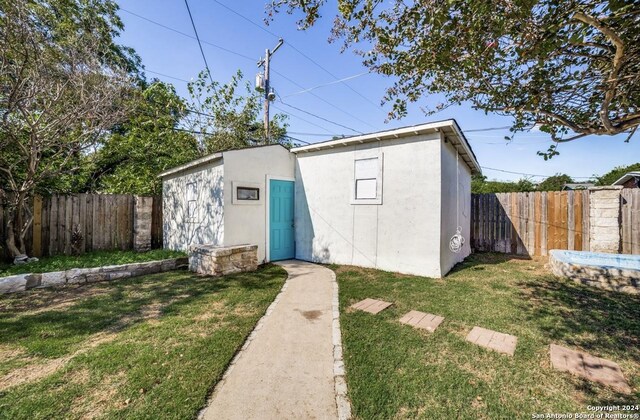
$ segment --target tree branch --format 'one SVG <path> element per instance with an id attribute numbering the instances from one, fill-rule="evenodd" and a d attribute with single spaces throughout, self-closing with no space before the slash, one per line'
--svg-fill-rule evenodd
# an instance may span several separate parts
<path id="1" fill-rule="evenodd" d="M 610 28 L 597 19 L 582 12 L 576 12 L 573 16 L 574 19 L 582 22 L 595 28 L 602 33 L 611 41 L 615 48 L 615 53 L 613 58 L 612 67 L 609 78 L 610 82 L 601 106 L 600 117 L 604 127 L 611 132 L 613 132 L 613 126 L 609 117 L 609 106 L 616 94 L 618 74 L 623 63 L 624 51 L 624 43 L 620 37 Z"/>

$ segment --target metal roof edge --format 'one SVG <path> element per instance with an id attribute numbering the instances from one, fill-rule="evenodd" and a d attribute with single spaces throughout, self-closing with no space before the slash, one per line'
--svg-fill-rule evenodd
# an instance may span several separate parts
<path id="1" fill-rule="evenodd" d="M 612 185 L 621 185 L 626 182 L 630 179 L 634 177 L 640 177 L 640 171 L 632 171 L 627 173 L 614 182 Z"/>

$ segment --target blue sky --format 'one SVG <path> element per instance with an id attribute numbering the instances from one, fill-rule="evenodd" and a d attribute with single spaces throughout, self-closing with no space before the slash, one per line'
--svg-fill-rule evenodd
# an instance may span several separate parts
<path id="1" fill-rule="evenodd" d="M 286 43 L 273 56 L 271 83 L 285 103 L 357 131 L 370 132 L 454 117 L 464 131 L 477 129 L 510 126 L 511 119 L 474 110 L 467 106 L 451 107 L 434 115 L 426 116 L 420 106 L 436 106 L 438 98 L 425 98 L 411 107 L 407 117 L 385 123 L 387 108 L 376 106 L 393 80 L 367 72 L 359 57 L 351 51 L 340 52 L 340 43 L 330 44 L 328 38 L 335 8 L 331 1 L 325 8 L 324 16 L 314 28 L 303 32 L 296 29 L 296 17 L 280 13 L 269 27 L 264 26 L 265 0 L 188 0 L 214 80 L 226 83 L 239 68 L 250 82 L 258 70 L 255 64 L 267 49 L 276 45 L 279 38 L 266 32 L 224 7 L 221 3 L 284 39 Z M 507 143 L 502 139 L 509 133 L 507 129 L 495 131 L 467 132 L 467 136 L 484 172 L 490 179 L 513 180 L 523 176 L 487 169 L 492 168 L 515 172 L 550 176 L 561 171 L 577 178 L 603 174 L 615 166 L 626 165 L 640 161 L 640 135 L 633 138 L 630 143 L 624 143 L 625 136 L 604 137 L 592 136 L 559 146 L 560 155 L 546 162 L 535 153 L 540 150 L 546 150 L 551 143 L 545 133 L 533 132 L 520 134 L 513 142 Z M 141 16 L 192 36 L 193 32 L 184 0 L 119 0 L 120 14 L 125 26 L 119 43 L 133 47 L 141 57 L 149 78 L 156 78 L 174 84 L 179 94 L 187 96 L 186 83 L 175 79 L 191 80 L 205 67 L 196 41 L 140 18 Z M 271 112 L 286 111 L 289 115 L 289 131 L 292 136 L 310 142 L 325 140 L 336 134 L 354 135 L 353 131 L 301 112 L 276 101 Z M 341 83 L 321 87 L 306 93 L 297 93 L 301 90 L 336 81 L 322 66 L 338 78 L 357 76 L 346 82 L 353 90 Z M 231 53 L 206 43 L 212 43 L 236 53 Z M 298 52 L 296 48 L 320 65 L 315 64 Z"/>

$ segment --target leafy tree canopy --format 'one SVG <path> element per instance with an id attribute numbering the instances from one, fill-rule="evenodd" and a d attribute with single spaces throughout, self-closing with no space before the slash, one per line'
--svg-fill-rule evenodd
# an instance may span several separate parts
<path id="1" fill-rule="evenodd" d="M 569 175 L 565 174 L 558 174 L 548 177 L 538 184 L 538 191 L 561 191 L 564 185 L 568 183 L 573 183 L 574 181 Z"/>
<path id="2" fill-rule="evenodd" d="M 367 67 L 378 73 L 394 77 L 395 83 L 388 89 L 385 100 L 394 102 L 391 117 L 403 117 L 407 112 L 407 103 L 417 101 L 428 94 L 443 94 L 447 102 L 429 108 L 431 113 L 453 104 L 470 103 L 474 108 L 515 117 L 513 131 L 527 130 L 535 126 L 550 134 L 556 142 L 573 140 L 590 134 L 607 135 L 630 133 L 629 138 L 640 123 L 640 15 L 637 1 L 553 0 L 431 0 L 423 1 L 339 0 L 331 41 L 342 40 L 344 48 L 356 46 Z M 302 11 L 304 15 L 298 26 L 308 28 L 320 18 L 326 0 L 273 0 L 267 9 L 270 20 L 280 9 L 289 12 Z M 558 153 L 553 145 L 543 156 L 549 157 Z"/>
<path id="3" fill-rule="evenodd" d="M 28 204 L 35 191 L 53 186 L 63 177 L 76 171 L 85 153 L 97 145 L 105 132 L 127 117 L 127 101 L 139 80 L 137 70 L 140 61 L 131 50 L 120 46 L 114 41 L 123 26 L 116 14 L 117 4 L 112 0 L 0 0 L 0 153 L 0 197 L 4 202 L 7 213 L 7 235 L 6 244 L 12 255 L 16 256 L 25 253 L 24 236 L 33 219 Z"/>
<path id="4" fill-rule="evenodd" d="M 515 182 L 507 182 L 503 181 L 487 180 L 487 177 L 483 175 L 475 175 L 472 177 L 471 188 L 471 192 L 475 194 L 501 193 L 510 192 L 528 192 L 536 190 L 536 186 L 529 178 L 523 178 Z"/>
<path id="5" fill-rule="evenodd" d="M 177 129 L 180 122 L 187 114 L 186 106 L 183 99 L 177 95 L 173 86 L 158 81 L 154 81 L 133 99 L 132 112 L 128 120 L 106 138 L 102 147 L 93 154 L 88 157 L 91 169 L 87 183 L 87 190 L 124 194 L 151 195 L 161 193 L 161 180 L 156 177 L 163 170 L 180 165 L 197 158 L 199 154 L 198 145 L 193 135 Z"/>
<path id="6" fill-rule="evenodd" d="M 626 166 L 619 166 L 610 171 L 603 175 L 597 178 L 596 185 L 601 186 L 611 185 L 612 184 L 626 174 L 626 173 L 634 171 L 640 171 L 640 162 Z"/>
<path id="7" fill-rule="evenodd" d="M 249 146 L 260 143 L 281 143 L 287 145 L 291 144 L 286 136 L 286 116 L 282 114 L 271 115 L 270 126 L 270 138 L 267 139 L 262 120 L 262 95 L 255 91 L 250 83 L 243 82 L 243 75 L 241 71 L 237 72 L 228 83 L 222 84 L 216 81 L 210 82 L 207 71 L 202 71 L 196 81 L 189 83 L 188 87 L 191 98 L 188 124 L 195 133 L 203 133 L 200 137 L 200 148 L 205 153 L 212 153 L 224 150 Z"/>

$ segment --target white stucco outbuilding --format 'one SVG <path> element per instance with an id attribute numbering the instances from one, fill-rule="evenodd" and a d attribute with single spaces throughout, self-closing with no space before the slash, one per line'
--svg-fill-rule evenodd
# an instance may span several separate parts
<path id="1" fill-rule="evenodd" d="M 220 246 L 258 244 L 258 259 L 265 262 L 293 258 L 313 262 L 347 264 L 439 278 L 469 254 L 471 174 L 480 173 L 480 167 L 469 145 L 455 120 L 442 121 L 318 143 L 289 150 L 280 145 L 269 145 L 216 153 L 162 173 L 163 185 L 164 248 L 186 250 L 191 244 L 212 244 Z M 449 242 L 459 226 L 466 241 L 458 254 L 449 250 Z"/>

